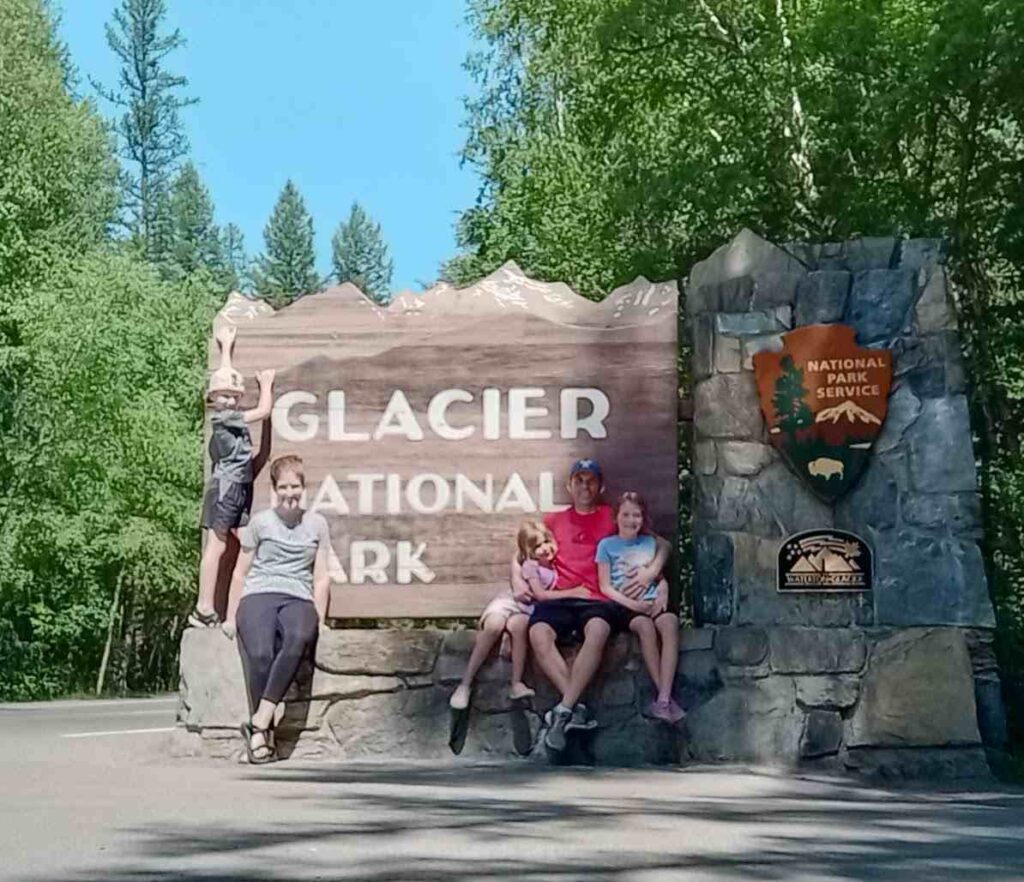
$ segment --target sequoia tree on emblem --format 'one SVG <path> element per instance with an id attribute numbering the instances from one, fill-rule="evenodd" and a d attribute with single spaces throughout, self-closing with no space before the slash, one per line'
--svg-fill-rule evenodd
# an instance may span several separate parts
<path id="1" fill-rule="evenodd" d="M 753 362 L 761 406 L 769 428 L 770 439 L 796 473 L 802 477 L 819 497 L 830 502 L 840 497 L 851 488 L 867 462 L 871 446 L 880 433 L 885 418 L 892 375 L 892 354 L 889 350 L 861 348 L 856 343 L 854 329 L 842 324 L 807 326 L 783 335 L 783 351 L 756 353 Z"/>

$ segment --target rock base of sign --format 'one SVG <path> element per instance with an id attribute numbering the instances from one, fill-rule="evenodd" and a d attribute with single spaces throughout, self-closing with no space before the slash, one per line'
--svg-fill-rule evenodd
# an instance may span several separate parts
<path id="1" fill-rule="evenodd" d="M 687 748 L 694 758 L 782 756 L 882 777 L 903 775 L 951 776 L 997 763 L 1006 748 L 1006 719 L 991 640 L 995 621 L 980 550 L 981 514 L 956 313 L 939 241 L 866 238 L 836 243 L 775 245 L 746 229 L 692 269 L 686 288 L 686 318 L 692 343 L 694 536 L 693 608 L 698 625 L 717 630 L 715 664 L 708 663 L 707 688 L 719 691 L 690 715 Z M 859 346 L 891 350 L 895 367 L 887 415 L 864 471 L 849 491 L 832 504 L 822 501 L 779 455 L 762 417 L 753 362 L 757 352 L 783 350 L 786 333 L 812 324 L 850 325 Z M 779 547 L 794 533 L 830 529 L 853 532 L 873 550 L 873 589 L 865 591 L 779 591 Z"/>
<path id="2" fill-rule="evenodd" d="M 773 627 L 711 627 L 683 631 L 675 691 L 688 716 L 674 727 L 643 715 L 654 693 L 633 637 L 621 636 L 608 648 L 603 667 L 587 699 L 600 728 L 573 737 L 564 756 L 550 756 L 542 744 L 543 714 L 557 699 L 543 678 L 531 672 L 538 696 L 522 703 L 508 699 L 509 660 L 497 654 L 482 668 L 473 694 L 468 729 L 458 760 L 449 748 L 451 713 L 447 703 L 472 647 L 473 631 L 336 630 L 321 635 L 314 665 L 306 666 L 290 696 L 277 739 L 281 756 L 295 760 L 431 759 L 452 762 L 487 759 L 611 766 L 697 762 L 737 762 L 849 772 L 879 779 L 976 777 L 988 775 L 982 736 L 987 709 L 975 700 L 975 666 L 964 630 L 955 628 L 822 628 L 781 626 Z M 247 715 L 247 707 L 237 644 L 215 629 L 186 631 L 181 645 L 181 705 L 170 749 L 175 755 L 243 759 L 238 725 Z"/>
<path id="3" fill-rule="evenodd" d="M 692 269 L 686 291 L 686 310 L 693 350 L 694 410 L 695 567 L 694 604 L 697 623 L 726 625 L 909 626 L 941 625 L 992 629 L 995 623 L 980 550 L 981 514 L 956 314 L 938 240 L 865 238 L 839 243 L 774 245 L 746 229 Z M 864 471 L 850 492 L 831 505 L 824 502 L 788 467 L 769 440 L 757 394 L 752 356 L 763 350 L 782 351 L 784 333 L 815 323 L 843 323 L 854 329 L 858 345 L 891 350 L 895 367 L 887 416 Z M 853 532 L 867 542 L 874 554 L 874 588 L 865 593 L 782 595 L 776 590 L 776 555 L 782 539 L 802 531 L 832 528 Z"/>

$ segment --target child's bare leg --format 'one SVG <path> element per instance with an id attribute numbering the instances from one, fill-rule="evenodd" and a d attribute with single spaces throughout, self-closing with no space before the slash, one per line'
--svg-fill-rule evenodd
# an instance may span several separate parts
<path id="1" fill-rule="evenodd" d="M 504 626 L 510 635 L 512 664 L 512 671 L 510 689 L 510 697 L 514 699 L 521 699 L 533 696 L 535 692 L 523 682 L 528 649 L 529 616 L 522 614 L 517 614 L 509 617 Z"/>
<path id="2" fill-rule="evenodd" d="M 232 362 L 233 350 L 237 334 L 237 328 L 233 325 L 225 324 L 216 332 L 216 338 L 220 351 L 220 362 L 219 371 L 230 371 L 232 368 Z"/>
<path id="3" fill-rule="evenodd" d="M 196 606 L 200 613 L 209 614 L 214 613 L 214 596 L 220 561 L 226 546 L 226 539 L 219 537 L 214 530 L 207 530 L 207 541 L 201 561 L 199 595 Z"/>
<path id="4" fill-rule="evenodd" d="M 463 709 L 468 706 L 470 688 L 474 678 L 485 660 L 504 631 L 505 621 L 502 616 L 493 614 L 486 617 L 476 635 L 473 648 L 461 681 L 452 695 L 450 701 L 451 707 L 455 709 Z"/>
<path id="5" fill-rule="evenodd" d="M 225 613 L 225 619 L 222 625 L 222 629 L 229 637 L 234 638 L 237 628 L 236 619 L 238 606 L 241 599 L 241 593 L 242 585 L 235 580 L 232 573 L 229 583 L 229 589 Z M 238 530 L 233 528 L 232 532 L 235 537 L 238 538 Z"/>
<path id="6" fill-rule="evenodd" d="M 660 679 L 659 684 L 658 700 L 664 702 L 670 701 L 672 697 L 672 692 L 678 660 L 679 646 L 679 620 L 675 614 L 666 612 L 659 616 L 654 623 L 661 641 Z"/>
<path id="7" fill-rule="evenodd" d="M 660 662 L 658 650 L 657 634 L 654 623 L 649 617 L 640 615 L 633 618 L 630 622 L 629 629 L 638 636 L 642 656 L 653 683 L 660 696 L 661 683 L 660 678 Z"/>
<path id="8" fill-rule="evenodd" d="M 538 623 L 529 628 L 529 640 L 538 665 L 554 686 L 557 692 L 561 695 L 568 691 L 570 680 L 570 668 L 558 648 L 556 642 L 557 635 L 553 628 L 545 623 Z"/>

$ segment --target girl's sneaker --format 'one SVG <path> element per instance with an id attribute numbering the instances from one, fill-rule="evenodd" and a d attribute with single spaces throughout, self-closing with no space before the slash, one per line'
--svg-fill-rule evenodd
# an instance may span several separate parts
<path id="1" fill-rule="evenodd" d="M 666 701 L 652 701 L 648 708 L 648 715 L 655 718 L 670 724 L 674 724 L 678 722 L 685 716 L 685 712 L 673 698 Z"/>

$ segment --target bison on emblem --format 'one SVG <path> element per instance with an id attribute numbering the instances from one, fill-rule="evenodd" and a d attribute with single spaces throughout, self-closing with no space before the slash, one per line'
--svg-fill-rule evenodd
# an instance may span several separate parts
<path id="1" fill-rule="evenodd" d="M 844 469 L 844 463 L 840 460 L 833 459 L 826 457 L 821 457 L 808 463 L 808 473 L 812 476 L 829 479 L 834 476 L 843 477 Z"/>

